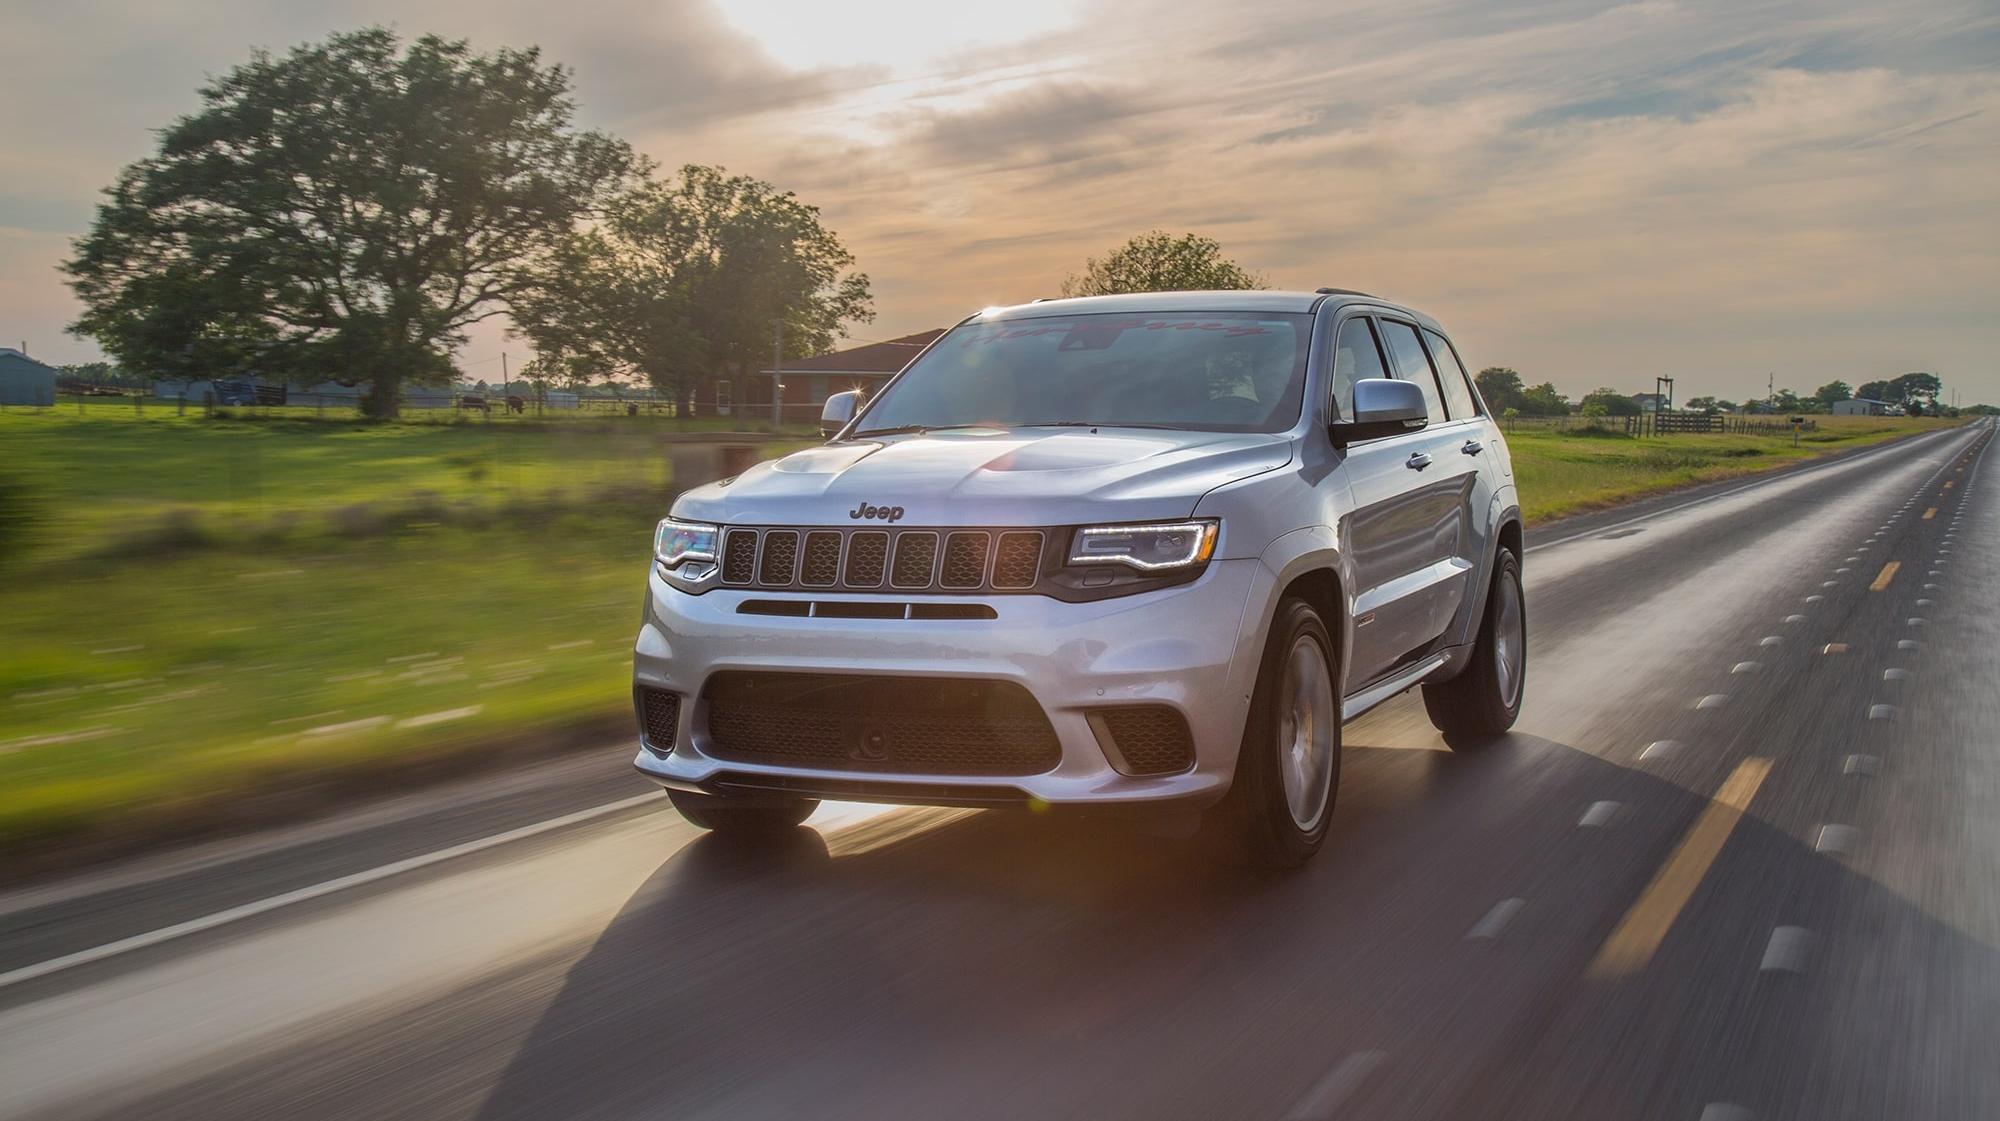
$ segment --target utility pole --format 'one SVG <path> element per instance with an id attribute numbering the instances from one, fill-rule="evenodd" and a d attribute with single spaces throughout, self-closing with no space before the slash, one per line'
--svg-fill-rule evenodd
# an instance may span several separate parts
<path id="1" fill-rule="evenodd" d="M 1775 411 L 1774 373 L 1767 373 L 1767 407 Z"/>
<path id="2" fill-rule="evenodd" d="M 503 374 L 503 398 L 508 395 L 509 391 L 508 356 L 504 350 L 501 355 Z"/>
<path id="3" fill-rule="evenodd" d="M 774 321 L 773 364 L 771 374 L 773 432 L 779 431 L 782 427 L 782 384 L 781 377 L 783 338 L 783 320 L 781 316 Z"/>

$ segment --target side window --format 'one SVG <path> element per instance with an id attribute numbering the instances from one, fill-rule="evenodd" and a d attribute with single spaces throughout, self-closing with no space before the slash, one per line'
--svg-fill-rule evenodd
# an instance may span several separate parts
<path id="1" fill-rule="evenodd" d="M 1443 424 L 1448 418 L 1433 372 L 1415 326 L 1398 321 L 1385 319 L 1380 321 L 1384 342 L 1399 377 L 1417 384 L 1423 392 L 1431 424 Z"/>
<path id="2" fill-rule="evenodd" d="M 1354 317 L 1340 326 L 1335 345 L 1332 387 L 1338 417 L 1348 417 L 1352 415 L 1353 387 L 1357 380 L 1388 378 L 1374 333 L 1366 317 Z"/>
<path id="3" fill-rule="evenodd" d="M 1458 419 L 1468 419 L 1483 412 L 1463 368 L 1449 342 L 1437 333 L 1426 328 L 1423 332 L 1424 340 L 1428 346 L 1452 416 Z"/>

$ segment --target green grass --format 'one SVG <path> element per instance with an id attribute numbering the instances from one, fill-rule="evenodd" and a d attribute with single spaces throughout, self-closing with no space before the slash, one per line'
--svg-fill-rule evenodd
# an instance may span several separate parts
<path id="1" fill-rule="evenodd" d="M 1951 420 L 1891 417 L 1817 417 L 1819 431 L 1802 434 L 1795 447 L 1791 435 L 1682 435 L 1640 438 L 1589 430 L 1562 432 L 1524 428 L 1507 436 L 1525 517 L 1532 523 L 1610 505 L 1666 490 L 1767 470 L 1804 459 L 1958 423 Z"/>
<path id="2" fill-rule="evenodd" d="M 23 484 L 34 519 L 25 547 L 0 561 L 0 844 L 50 837 L 164 806 L 214 807 L 247 792 L 389 757 L 448 753 L 629 710 L 629 662 L 652 526 L 671 494 L 668 426 L 633 417 L 551 424 L 362 425 L 287 418 L 212 421 L 155 409 L 0 412 L 0 475 Z M 1944 422 L 1841 417 L 1793 449 L 1789 437 L 1616 437 L 1522 431 L 1509 439 L 1520 488 L 1531 521 L 1876 440 Z"/>

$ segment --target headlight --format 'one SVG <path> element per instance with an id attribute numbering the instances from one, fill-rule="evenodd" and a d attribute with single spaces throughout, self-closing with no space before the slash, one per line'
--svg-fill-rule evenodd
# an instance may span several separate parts
<path id="1" fill-rule="evenodd" d="M 1205 563 L 1212 555 L 1220 524 L 1211 519 L 1175 523 L 1087 527 L 1076 530 L 1068 560 L 1071 565 L 1121 564 L 1146 572 L 1184 568 Z"/>
<path id="2" fill-rule="evenodd" d="M 655 561 L 668 569 L 690 560 L 713 563 L 716 559 L 716 547 L 719 530 L 715 525 L 685 522 L 666 517 L 657 524 L 654 542 Z"/>

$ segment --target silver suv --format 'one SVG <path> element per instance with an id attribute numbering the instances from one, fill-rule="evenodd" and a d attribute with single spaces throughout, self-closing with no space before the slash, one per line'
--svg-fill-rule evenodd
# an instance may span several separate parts
<path id="1" fill-rule="evenodd" d="M 1414 686 L 1453 747 L 1472 745 L 1509 729 L 1521 705 L 1525 660 L 1521 525 L 1508 451 L 1441 325 L 1422 313 L 1359 293 L 1324 288 L 1316 292 L 1186 292 L 1057 300 L 983 310 L 942 335 L 864 405 L 850 392 L 827 399 L 823 444 L 682 494 L 657 530 L 647 606 L 635 653 L 635 702 L 643 743 L 636 763 L 694 824 L 726 832 L 787 828 L 825 798 L 969 806 L 1133 806 L 1202 811 L 1206 823 L 1266 863 L 1296 865 L 1323 843 L 1338 787 L 1342 723 Z"/>

